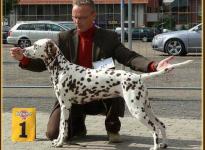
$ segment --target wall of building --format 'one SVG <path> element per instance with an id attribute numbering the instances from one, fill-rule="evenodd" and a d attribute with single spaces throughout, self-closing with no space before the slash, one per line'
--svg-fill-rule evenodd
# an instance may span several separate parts
<path id="1" fill-rule="evenodd" d="M 190 23 L 191 24 L 195 24 L 201 22 L 201 0 L 175 0 L 168 6 L 164 6 L 163 9 L 159 6 L 158 0 L 148 0 L 134 1 L 132 0 L 132 17 L 134 22 L 134 26 L 148 25 L 152 26 L 155 22 L 164 20 L 160 17 L 169 16 L 175 19 L 177 25 L 186 24 Z M 10 21 L 12 24 L 16 21 L 31 20 L 42 20 L 65 21 L 72 21 L 71 13 L 72 5 L 71 6 L 72 0 L 65 0 L 57 1 L 53 0 L 49 0 L 50 3 L 46 2 L 46 0 L 41 0 L 41 3 L 37 1 L 21 0 L 21 4 L 16 7 L 15 13 L 11 15 Z M 96 0 L 96 8 L 98 15 L 96 19 L 96 23 L 101 27 L 113 29 L 117 26 L 120 26 L 120 1 L 109 1 L 107 5 L 108 1 Z M 125 21 L 128 17 L 128 8 L 127 1 L 125 1 Z"/>

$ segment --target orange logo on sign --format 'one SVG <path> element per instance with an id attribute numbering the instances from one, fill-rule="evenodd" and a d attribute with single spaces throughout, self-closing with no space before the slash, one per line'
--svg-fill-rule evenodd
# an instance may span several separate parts
<path id="1" fill-rule="evenodd" d="M 22 120 L 26 120 L 26 118 L 32 115 L 32 113 L 25 110 L 21 110 L 21 111 L 16 113 L 17 116 L 21 117 Z"/>

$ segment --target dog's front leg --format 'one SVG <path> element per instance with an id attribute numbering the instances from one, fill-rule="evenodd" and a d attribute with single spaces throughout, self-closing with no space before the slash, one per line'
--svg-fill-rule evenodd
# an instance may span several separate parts
<path id="1" fill-rule="evenodd" d="M 57 139 L 53 140 L 52 145 L 55 147 L 62 147 L 63 145 L 63 143 L 67 136 L 68 132 L 68 121 L 70 110 L 71 105 L 70 104 L 66 105 L 65 104 L 61 104 L 60 108 L 61 107 L 60 125 L 59 128 L 59 134 Z"/>

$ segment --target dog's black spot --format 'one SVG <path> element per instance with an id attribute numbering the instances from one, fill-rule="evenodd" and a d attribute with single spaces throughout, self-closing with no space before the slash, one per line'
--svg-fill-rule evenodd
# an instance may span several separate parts
<path id="1" fill-rule="evenodd" d="M 118 73 L 117 72 L 116 76 L 120 76 L 122 74 Z"/>
<path id="2" fill-rule="evenodd" d="M 127 91 L 133 86 L 130 84 L 128 84 L 126 88 L 126 92 Z"/>
<path id="3" fill-rule="evenodd" d="M 127 81 L 131 81 L 131 79 L 129 78 L 127 78 Z"/>
<path id="4" fill-rule="evenodd" d="M 114 93 L 119 94 L 121 93 L 118 91 L 114 91 Z"/>
<path id="5" fill-rule="evenodd" d="M 117 83 L 113 83 L 113 86 L 116 86 L 120 84 L 120 81 L 115 82 Z"/>
<path id="6" fill-rule="evenodd" d="M 109 84 L 110 82 L 111 81 L 107 81 L 105 82 Z"/>
<path id="7" fill-rule="evenodd" d="M 111 70 L 110 75 L 112 75 L 116 72 L 112 71 Z"/>
<path id="8" fill-rule="evenodd" d="M 104 74 L 108 74 L 107 70 L 104 70 Z"/>
<path id="9" fill-rule="evenodd" d="M 153 127 L 154 127 L 154 123 L 150 120 L 149 119 L 148 124 L 149 124 Z"/>
<path id="10" fill-rule="evenodd" d="M 86 79 L 88 80 L 86 81 L 91 82 L 91 79 L 89 78 Z"/>
<path id="11" fill-rule="evenodd" d="M 85 69 L 83 69 L 79 72 L 81 73 L 85 71 Z"/>
<path id="12" fill-rule="evenodd" d="M 114 86 L 113 85 L 109 85 L 110 88 Z"/>
<path id="13" fill-rule="evenodd" d="M 159 141 L 158 134 L 156 134 L 156 144 L 159 144 Z"/>
<path id="14" fill-rule="evenodd" d="M 138 92 L 138 97 L 142 97 L 141 91 Z"/>

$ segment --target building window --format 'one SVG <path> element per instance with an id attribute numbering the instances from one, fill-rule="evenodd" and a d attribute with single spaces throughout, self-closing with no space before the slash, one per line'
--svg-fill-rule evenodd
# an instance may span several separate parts
<path id="1" fill-rule="evenodd" d="M 18 10 L 18 16 L 17 20 L 19 21 L 24 20 L 26 21 L 30 19 L 29 18 L 28 13 L 29 15 L 28 9 L 28 5 L 25 5 L 21 6 Z"/>
<path id="2" fill-rule="evenodd" d="M 37 17 L 36 15 L 38 21 L 39 20 L 43 20 L 44 19 L 43 12 L 43 6 L 41 5 L 37 5 Z"/>

